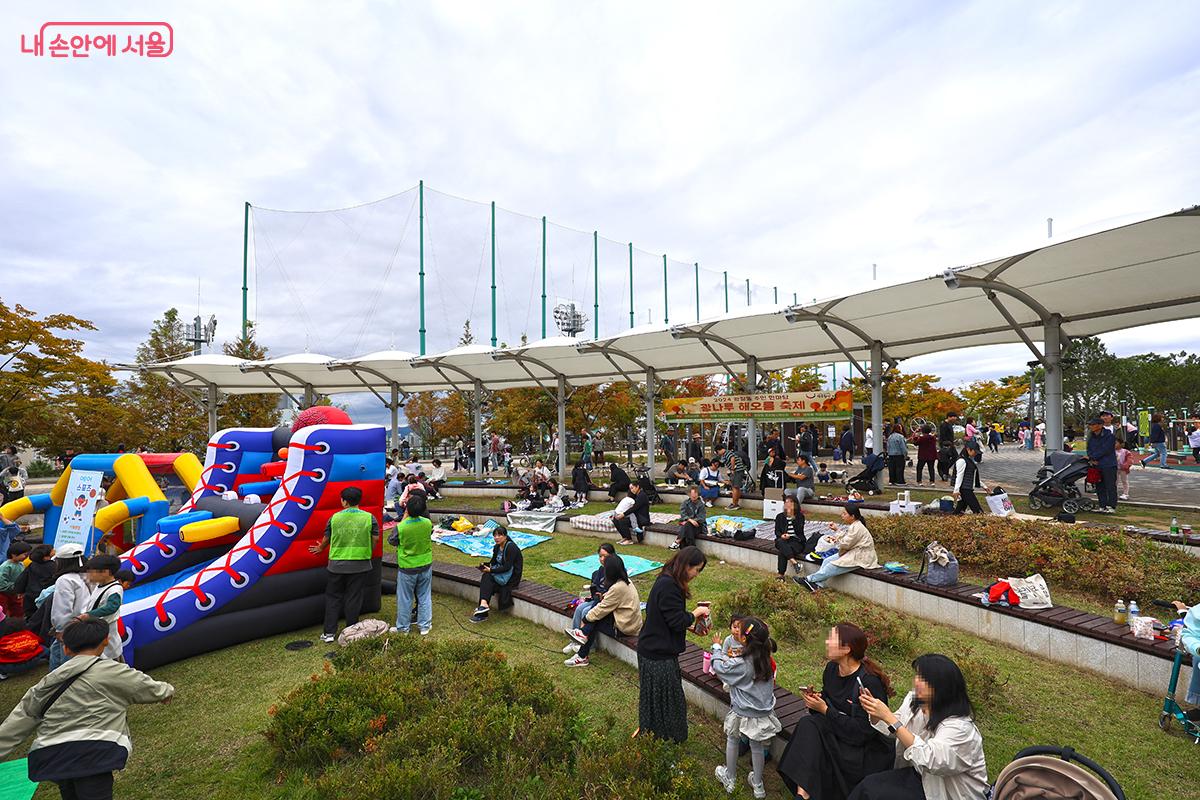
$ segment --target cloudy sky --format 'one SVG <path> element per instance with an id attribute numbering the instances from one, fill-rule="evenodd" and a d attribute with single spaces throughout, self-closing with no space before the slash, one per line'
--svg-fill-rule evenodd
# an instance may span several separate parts
<path id="1" fill-rule="evenodd" d="M 44 313 L 66 311 L 93 320 L 100 330 L 86 339 L 90 356 L 126 362 L 156 316 L 169 306 L 219 317 L 218 338 L 232 337 L 239 327 L 244 201 L 254 204 L 250 312 L 275 355 L 307 348 L 340 356 L 383 347 L 417 348 L 415 184 L 426 181 L 429 350 L 451 347 L 467 317 L 482 340 L 490 336 L 488 200 L 498 204 L 500 340 L 540 336 L 540 215 L 550 218 L 548 299 L 591 301 L 591 230 L 601 232 L 601 323 L 605 330 L 629 322 L 628 241 L 636 245 L 634 290 L 637 321 L 662 314 L 661 254 L 670 255 L 669 313 L 681 321 L 695 311 L 691 264 L 701 264 L 703 312 L 723 303 L 722 271 L 743 299 L 749 279 L 754 300 L 830 297 L 1005 255 L 1045 242 L 1048 216 L 1057 240 L 1200 203 L 1200 5 L 1193 3 L 651 3 L 121 3 L 65 3 L 4 5 L 0 19 L 0 294 Z M 168 21 L 176 33 L 170 58 L 40 59 L 20 52 L 20 42 L 49 20 L 105 18 Z M 905 367 L 939 374 L 947 385 L 1015 372 L 1028 360 L 1022 347 L 1002 347 L 912 359 Z M 1193 324 L 1168 324 L 1105 337 L 1117 353 L 1196 349 Z M 288 214 L 266 211 L 354 208 L 332 214 Z"/>

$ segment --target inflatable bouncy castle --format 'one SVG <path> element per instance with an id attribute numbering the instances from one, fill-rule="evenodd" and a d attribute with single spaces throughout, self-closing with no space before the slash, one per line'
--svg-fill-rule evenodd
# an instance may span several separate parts
<path id="1" fill-rule="evenodd" d="M 333 407 L 314 407 L 301 412 L 291 429 L 225 429 L 212 437 L 189 495 L 175 513 L 164 513 L 157 497 L 149 501 L 134 535 L 136 542 L 121 554 L 122 564 L 136 575 L 136 584 L 126 592 L 119 625 L 126 661 L 142 670 L 234 644 L 316 624 L 323 616 L 328 554 L 311 554 L 308 547 L 322 537 L 329 517 L 341 509 L 340 492 L 350 485 L 363 490 L 362 508 L 382 522 L 385 462 L 385 428 L 373 425 L 354 425 L 345 413 Z M 362 612 L 378 611 L 381 601 L 381 543 L 377 545 Z M 53 544 L 49 495 L 18 510 L 28 513 L 41 504 L 47 520 L 45 540 Z M 156 518 L 147 524 L 152 505 Z M 140 511 L 140 501 L 129 512 Z"/>

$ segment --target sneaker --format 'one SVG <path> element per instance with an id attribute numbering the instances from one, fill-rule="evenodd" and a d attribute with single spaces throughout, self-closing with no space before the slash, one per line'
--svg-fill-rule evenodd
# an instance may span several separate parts
<path id="1" fill-rule="evenodd" d="M 395 626 L 390 626 L 388 630 L 389 635 L 390 634 L 394 634 L 398 632 L 398 628 Z"/>
<path id="2" fill-rule="evenodd" d="M 562 650 L 565 655 L 571 655 L 575 653 L 580 649 L 580 645 L 573 642 L 566 644 Z"/>
<path id="3" fill-rule="evenodd" d="M 727 507 L 730 510 L 741 510 L 741 506 L 739 505 L 731 505 Z"/>
<path id="4" fill-rule="evenodd" d="M 589 659 L 585 657 L 582 658 L 576 654 L 567 659 L 563 662 L 565 666 L 572 667 L 580 667 L 589 665 Z"/>
<path id="5" fill-rule="evenodd" d="M 490 609 L 486 606 L 480 605 L 472 612 L 476 615 L 482 615 L 486 616 Z"/>
<path id="6" fill-rule="evenodd" d="M 621 546 L 629 545 L 633 544 L 632 540 L 626 539 L 622 539 L 615 544 L 619 545 L 623 545 Z"/>
<path id="7" fill-rule="evenodd" d="M 581 645 L 585 644 L 587 640 L 587 637 L 581 629 L 575 628 L 577 629 L 571 629 L 565 630 L 568 636 Z"/>
<path id="8" fill-rule="evenodd" d="M 477 613 L 468 619 L 471 623 L 481 623 L 487 620 L 487 614 L 482 614 Z"/>
<path id="9" fill-rule="evenodd" d="M 705 501 L 705 507 L 708 508 L 712 508 L 713 506 L 712 502 L 710 501 Z"/>
<path id="10" fill-rule="evenodd" d="M 1129 500 L 1129 495 L 1125 494 L 1121 494 L 1123 495 L 1119 495 L 1119 500 Z"/>
<path id="11" fill-rule="evenodd" d="M 733 776 L 728 775 L 725 766 L 721 765 L 716 767 L 714 772 L 717 779 L 724 788 L 727 793 L 732 794 L 735 790 L 735 780 Z"/>
<path id="12" fill-rule="evenodd" d="M 815 593 L 820 590 L 820 586 L 810 581 L 806 578 L 803 578 L 799 576 L 794 576 L 793 580 L 797 585 L 807 589 L 810 593 Z"/>
<path id="13" fill-rule="evenodd" d="M 431 631 L 431 627 L 429 628 L 421 629 L 419 632 L 421 636 L 425 636 L 429 634 Z"/>
<path id="14" fill-rule="evenodd" d="M 817 555 L 815 551 L 811 551 L 804 555 L 804 559 L 810 562 L 815 563 L 822 563 L 823 560 L 821 556 Z"/>
<path id="15" fill-rule="evenodd" d="M 755 798 L 766 798 L 766 793 L 765 786 L 762 780 L 760 779 L 756 781 L 753 773 L 750 773 L 747 780 Z"/>
<path id="16" fill-rule="evenodd" d="M 336 635 L 328 633 L 323 633 L 320 638 L 323 643 L 334 643 L 336 640 Z"/>
<path id="17" fill-rule="evenodd" d="M 667 548 L 670 550 L 679 550 L 681 546 L 679 542 L 674 542 Z"/>

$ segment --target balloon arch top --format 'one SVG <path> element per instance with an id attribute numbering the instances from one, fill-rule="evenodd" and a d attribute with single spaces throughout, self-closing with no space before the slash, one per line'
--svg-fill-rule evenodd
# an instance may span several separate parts
<path id="1" fill-rule="evenodd" d="M 978 265 L 947 270 L 933 277 L 805 305 L 757 305 L 684 324 L 648 324 L 602 338 L 548 337 L 513 348 L 472 344 L 425 356 L 388 350 L 345 359 L 304 352 L 258 362 L 221 355 L 200 355 L 158 364 L 125 366 L 163 375 L 208 411 L 212 429 L 222 395 L 258 393 L 286 394 L 303 408 L 320 394 L 371 392 L 392 412 L 393 432 L 404 393 L 428 391 L 467 391 L 474 397 L 477 445 L 482 432 L 479 399 L 484 391 L 537 386 L 556 399 L 560 429 L 564 428 L 565 404 L 573 387 L 625 380 L 642 386 L 648 420 L 654 416 L 654 389 L 658 381 L 714 373 L 748 376 L 744 391 L 756 392 L 762 372 L 845 359 L 860 370 L 872 388 L 872 425 L 882 430 L 882 377 L 885 366 L 919 355 L 995 344 L 1024 343 L 1045 369 L 1047 440 L 1062 439 L 1062 364 L 1075 338 L 1200 315 L 1200 206 L 1066 241 Z M 653 426 L 646 426 L 649 452 L 653 452 Z"/>

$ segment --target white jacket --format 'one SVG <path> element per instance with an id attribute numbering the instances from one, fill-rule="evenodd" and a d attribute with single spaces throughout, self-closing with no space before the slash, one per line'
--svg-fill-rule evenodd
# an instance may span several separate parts
<path id="1" fill-rule="evenodd" d="M 914 714 L 912 710 L 913 694 L 910 690 L 895 713 L 899 724 L 904 726 L 915 738 L 912 746 L 904 749 L 897 740 L 895 768 L 914 767 L 921 777 L 926 800 L 983 800 L 989 788 L 982 738 L 973 721 L 966 717 L 950 717 L 942 721 L 934 734 L 928 732 L 928 716 L 924 709 Z M 874 727 L 886 736 L 891 736 L 885 724 L 880 721 L 872 723 Z"/>
<path id="2" fill-rule="evenodd" d="M 93 588 L 81 573 L 68 573 L 61 576 L 56 580 L 53 598 L 53 606 L 51 612 L 51 623 L 56 631 L 60 632 L 76 617 L 83 613 L 87 608 L 87 604 Z"/>

